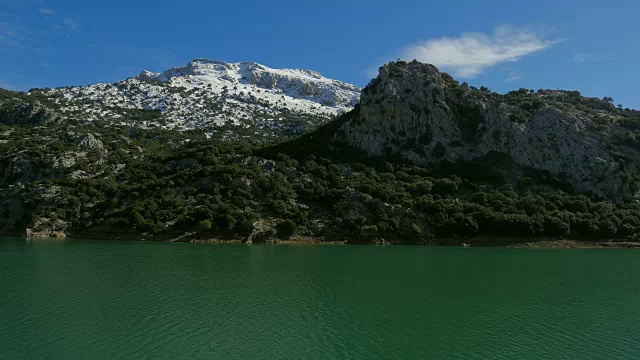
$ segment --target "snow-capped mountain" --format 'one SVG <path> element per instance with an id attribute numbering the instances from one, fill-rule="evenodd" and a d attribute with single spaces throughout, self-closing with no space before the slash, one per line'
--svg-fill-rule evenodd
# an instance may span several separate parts
<path id="1" fill-rule="evenodd" d="M 161 73 L 143 71 L 138 76 L 115 83 L 48 89 L 32 89 L 30 94 L 50 99 L 63 119 L 70 119 L 83 122 L 104 121 L 146 127 L 160 127 L 176 129 L 213 129 L 225 125 L 265 128 L 297 128 L 301 126 L 321 123 L 338 114 L 349 111 L 359 101 L 360 87 L 326 78 L 314 71 L 297 69 L 274 69 L 252 62 L 229 63 L 222 61 L 203 59 L 195 59 L 185 67 L 172 68 Z"/>

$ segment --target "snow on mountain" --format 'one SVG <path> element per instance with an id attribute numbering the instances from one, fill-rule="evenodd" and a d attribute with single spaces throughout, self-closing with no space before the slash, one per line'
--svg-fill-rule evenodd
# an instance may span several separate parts
<path id="1" fill-rule="evenodd" d="M 186 130 L 197 128 L 207 129 L 226 125 L 268 127 L 279 127 L 312 125 L 323 122 L 335 115 L 351 110 L 359 100 L 360 88 L 354 85 L 326 78 L 314 71 L 297 69 L 274 69 L 252 62 L 229 63 L 222 61 L 203 59 L 195 59 L 185 67 L 172 68 L 161 73 L 141 72 L 138 76 L 112 84 L 99 84 L 84 86 L 34 90 L 54 101 L 63 117 L 79 121 L 90 122 L 99 120 L 144 127 L 160 127 Z"/>

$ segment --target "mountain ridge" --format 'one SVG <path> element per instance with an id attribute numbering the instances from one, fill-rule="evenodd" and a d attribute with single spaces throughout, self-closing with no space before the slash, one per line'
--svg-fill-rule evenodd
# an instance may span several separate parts
<path id="1" fill-rule="evenodd" d="M 498 244 L 536 241 L 548 239 L 580 239 L 598 241 L 638 241 L 640 237 L 640 203 L 637 199 L 640 112 L 615 108 L 608 99 L 583 98 L 579 92 L 520 89 L 503 95 L 462 84 L 428 64 L 395 62 L 382 67 L 381 74 L 362 91 L 362 100 L 349 112 L 316 123 L 301 136 L 268 137 L 252 128 L 243 134 L 244 127 L 177 129 L 109 121 L 81 122 L 57 113 L 56 102 L 36 91 L 29 95 L 0 90 L 0 234 L 18 234 L 184 241 L 199 240 L 236 240 L 262 242 L 299 237 L 356 243 L 437 244 Z M 167 86 L 158 81 L 133 80 L 151 86 Z M 153 122 L 153 114 L 143 113 L 137 115 Z M 209 136 L 220 130 L 233 136 Z"/>
<path id="2" fill-rule="evenodd" d="M 189 76 L 201 77 L 203 81 L 223 79 L 235 84 L 252 84 L 264 89 L 279 89 L 284 93 L 297 98 L 302 98 L 306 97 L 312 101 L 331 107 L 337 107 L 340 111 L 349 110 L 357 103 L 359 95 L 355 97 L 353 93 L 361 91 L 358 87 L 341 81 L 325 78 L 318 72 L 306 69 L 274 69 L 258 63 L 248 61 L 233 63 L 203 58 L 198 58 L 190 62 L 184 67 L 175 67 L 160 73 L 143 71 L 135 78 L 139 80 L 167 82 L 174 78 Z M 314 95 L 321 95 L 315 99 Z"/>
<path id="3" fill-rule="evenodd" d="M 56 119 L 83 123 L 102 122 L 146 128 L 159 128 L 183 130 L 201 129 L 213 133 L 235 128 L 249 129 L 248 134 L 262 134 L 272 132 L 295 134 L 314 127 L 329 120 L 336 115 L 349 111 L 359 101 L 360 87 L 327 78 L 312 70 L 290 69 L 273 69 L 254 62 L 228 63 L 220 60 L 196 59 L 183 67 L 176 67 L 157 74 L 144 70 L 136 77 L 126 79 L 118 82 L 56 88 L 32 89 L 25 95 L 41 102 L 46 102 L 49 108 L 57 114 Z"/>

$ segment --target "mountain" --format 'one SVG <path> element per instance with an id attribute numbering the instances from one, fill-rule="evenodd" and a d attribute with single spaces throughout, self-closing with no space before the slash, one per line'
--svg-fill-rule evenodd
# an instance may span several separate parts
<path id="1" fill-rule="evenodd" d="M 219 131 L 221 127 L 234 128 L 248 128 L 255 131 L 262 129 L 283 129 L 295 134 L 324 122 L 338 114 L 350 111 L 359 100 L 360 89 L 356 86 L 326 78 L 314 71 L 294 69 L 272 69 L 254 62 L 229 63 L 222 61 L 203 59 L 195 59 L 185 67 L 172 68 L 161 73 L 143 71 L 136 77 L 110 84 L 100 84 L 49 89 L 31 89 L 25 98 L 48 104 L 48 110 L 57 113 L 56 120 L 89 123 L 98 121 L 121 125 L 129 125 L 145 128 L 157 127 L 180 130 L 201 129 L 211 132 Z"/>
<path id="2" fill-rule="evenodd" d="M 486 88 L 478 89 L 459 83 L 446 73 L 442 73 L 434 66 L 417 62 L 394 62 L 381 67 L 379 76 L 363 90 L 358 113 L 339 128 L 332 141 L 346 144 L 370 156 L 395 157 L 432 169 L 457 167 L 484 170 L 491 167 L 512 183 L 526 179 L 526 173 L 531 170 L 550 175 L 568 184 L 580 193 L 590 193 L 611 199 L 640 198 L 640 111 L 617 109 L 609 101 L 583 97 L 577 91 L 533 90 L 522 89 L 503 95 L 492 92 Z"/>
<path id="3" fill-rule="evenodd" d="M 620 243 L 640 241 L 640 213 L 638 164 L 640 111 L 613 107 L 610 99 L 587 98 L 574 91 L 520 89 L 503 95 L 459 83 L 430 64 L 395 62 L 381 67 L 379 75 L 362 92 L 361 102 L 342 115 L 316 122 L 303 135 L 279 137 L 265 142 L 264 130 L 236 125 L 193 129 L 170 126 L 150 126 L 158 119 L 148 116 L 147 123 L 118 121 L 111 117 L 75 121 L 47 91 L 34 91 L 27 93 L 0 92 L 0 234 L 186 241 L 329 241 L 394 244 L 503 244 L 550 239 L 568 239 Z M 223 82 L 226 65 L 208 61 L 159 74 L 147 73 L 126 81 L 139 87 L 178 90 L 186 82 Z M 240 63 L 228 70 L 240 84 L 259 84 L 300 96 L 318 99 L 319 90 L 309 90 L 287 77 L 274 77 L 275 72 L 256 68 L 254 64 Z M 78 102 L 78 106 L 95 106 L 97 100 Z M 158 114 L 174 114 L 168 107 Z M 302 120 L 315 119 L 313 115 L 302 115 Z"/>

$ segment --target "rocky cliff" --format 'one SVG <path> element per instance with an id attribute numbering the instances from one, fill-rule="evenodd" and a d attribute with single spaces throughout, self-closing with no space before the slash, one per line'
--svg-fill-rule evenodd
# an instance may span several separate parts
<path id="1" fill-rule="evenodd" d="M 459 83 L 447 74 L 440 72 L 436 66 L 415 62 L 395 62 L 381 67 L 379 74 L 362 92 L 361 105 L 356 114 L 339 128 L 332 142 L 346 144 L 373 156 L 392 156 L 434 168 L 455 164 L 469 164 L 491 157 L 507 158 L 512 172 L 527 169 L 548 173 L 572 185 L 576 191 L 616 199 L 638 196 L 638 171 L 640 164 L 640 144 L 636 136 L 640 123 L 640 113 L 632 110 L 616 109 L 609 101 L 583 97 L 576 91 L 527 90 L 523 89 L 502 95 L 485 88 L 478 89 Z"/>

